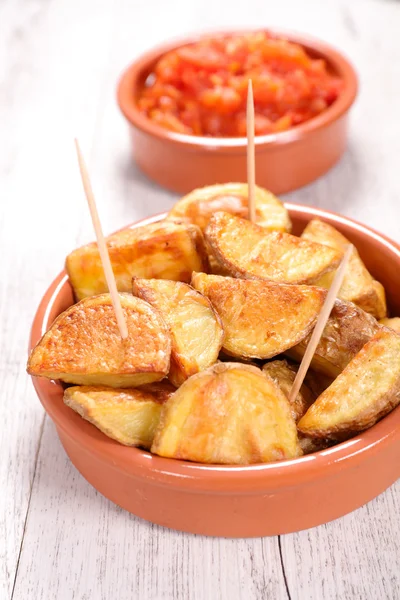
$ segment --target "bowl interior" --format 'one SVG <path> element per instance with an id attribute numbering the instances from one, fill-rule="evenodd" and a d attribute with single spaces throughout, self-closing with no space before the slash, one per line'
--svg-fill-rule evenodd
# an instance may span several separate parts
<path id="1" fill-rule="evenodd" d="M 161 479 L 167 479 L 171 474 L 188 477 L 199 480 L 199 484 L 204 488 L 204 475 L 207 474 L 208 480 L 214 490 L 221 485 L 225 490 L 228 481 L 238 473 L 253 473 L 255 486 L 258 477 L 268 471 L 271 476 L 287 473 L 290 468 L 291 478 L 294 474 L 312 477 L 311 467 L 317 462 L 321 467 L 355 455 L 384 441 L 397 431 L 400 424 L 400 406 L 370 429 L 349 440 L 324 451 L 296 459 L 273 463 L 245 467 L 212 465 L 202 465 L 154 456 L 148 452 L 135 448 L 128 448 L 107 437 L 92 425 L 83 419 L 63 403 L 63 388 L 61 384 L 43 379 L 33 378 L 34 384 L 42 403 L 57 427 L 81 443 L 84 448 L 125 469 L 149 469 Z M 318 217 L 330 223 L 342 232 L 358 249 L 363 260 L 370 271 L 385 287 L 390 309 L 394 315 L 400 315 L 400 296 L 395 275 L 400 269 L 400 247 L 383 236 L 364 226 L 344 217 L 329 212 L 298 205 L 286 204 L 293 222 L 295 234 L 300 234 L 310 219 Z M 58 315 L 74 302 L 72 290 L 67 276 L 64 271 L 53 283 L 44 297 L 34 320 L 31 337 L 31 347 L 33 347 Z M 141 221 L 133 226 L 143 225 L 164 218 L 164 214 Z M 221 472 L 225 473 L 223 483 L 220 479 Z M 294 472 L 293 465 L 298 466 Z"/>
<path id="2" fill-rule="evenodd" d="M 309 56 L 314 59 L 325 59 L 329 72 L 333 75 L 344 78 L 346 77 L 346 72 L 343 68 L 341 61 L 335 60 L 336 52 L 328 51 L 327 47 L 324 48 L 323 44 L 316 41 L 312 42 L 306 38 L 301 38 L 295 34 L 286 34 L 281 37 L 287 37 L 289 41 L 297 43 L 304 47 Z M 140 66 L 137 72 L 133 89 L 132 97 L 136 102 L 149 76 L 153 71 L 158 61 L 168 52 L 184 45 L 188 45 L 196 43 L 202 37 L 211 36 L 214 34 L 210 33 L 203 36 L 199 36 L 194 39 L 172 44 L 167 48 L 147 54 L 149 60 L 140 61 Z M 270 31 L 276 35 L 279 36 L 279 33 Z M 229 32 L 225 32 L 225 35 L 229 35 Z"/>
<path id="3" fill-rule="evenodd" d="M 191 38 L 174 41 L 149 51 L 140 57 L 126 69 L 120 80 L 118 88 L 118 99 L 121 110 L 129 122 L 144 131 L 154 136 L 195 146 L 217 147 L 226 148 L 234 146 L 239 148 L 246 147 L 246 137 L 229 138 L 205 137 L 171 132 L 153 122 L 140 112 L 137 107 L 137 100 L 149 76 L 158 60 L 168 52 L 184 45 L 194 43 L 203 38 L 215 35 L 242 34 L 252 30 L 245 30 L 208 32 L 190 37 Z M 272 34 L 302 45 L 313 58 L 323 58 L 326 62 L 330 72 L 342 78 L 346 84 L 343 91 L 333 104 L 320 114 L 297 126 L 282 132 L 257 136 L 255 145 L 290 142 L 294 131 L 299 135 L 320 127 L 330 121 L 335 119 L 348 110 L 355 98 L 357 91 L 357 78 L 353 67 L 339 51 L 319 40 L 297 33 L 271 29 Z M 252 31 L 261 31 L 259 28 Z"/>

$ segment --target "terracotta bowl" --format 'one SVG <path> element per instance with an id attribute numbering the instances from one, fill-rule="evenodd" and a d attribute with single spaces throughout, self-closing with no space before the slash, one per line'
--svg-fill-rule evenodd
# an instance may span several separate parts
<path id="1" fill-rule="evenodd" d="M 140 113 L 136 106 L 136 100 L 149 74 L 160 57 L 167 52 L 185 44 L 196 41 L 204 35 L 163 45 L 143 55 L 128 67 L 120 79 L 117 92 L 119 106 L 129 125 L 133 158 L 145 174 L 162 186 L 182 194 L 202 186 L 233 181 L 246 181 L 246 138 L 219 138 L 203 137 L 173 133 L 157 125 Z M 303 35 L 273 30 L 277 34 L 303 45 L 311 56 L 325 59 L 331 71 L 341 77 L 345 83 L 345 89 L 339 98 L 323 113 L 299 126 L 281 133 L 255 137 L 257 183 L 278 195 L 300 187 L 316 179 L 332 167 L 342 155 L 346 147 L 349 110 L 355 99 L 357 91 L 357 78 L 353 68 L 346 58 L 334 49 L 321 42 Z"/>
<path id="2" fill-rule="evenodd" d="M 33 377 L 34 386 L 45 409 L 55 424 L 61 441 L 72 462 L 81 473 L 100 493 L 130 512 L 154 523 L 184 531 L 215 536 L 244 537 L 265 536 L 297 531 L 321 524 L 341 516 L 361 506 L 382 492 L 400 476 L 400 406 L 369 430 L 335 447 L 293 460 L 249 466 L 222 466 L 204 465 L 154 456 L 143 450 L 123 446 L 108 438 L 63 403 L 63 388 L 59 383 Z M 391 310 L 400 315 L 400 300 L 397 277 L 400 267 L 400 246 L 365 226 L 335 214 L 303 206 L 287 204 L 294 226 L 295 233 L 299 234 L 310 219 L 318 216 L 336 227 L 357 246 L 369 269 L 385 285 Z M 73 303 L 73 294 L 64 271 L 56 279 L 45 294 L 34 319 L 31 336 L 31 348 L 35 345 L 57 315 Z M 160 219 L 162 215 L 141 221 L 140 225 Z"/>

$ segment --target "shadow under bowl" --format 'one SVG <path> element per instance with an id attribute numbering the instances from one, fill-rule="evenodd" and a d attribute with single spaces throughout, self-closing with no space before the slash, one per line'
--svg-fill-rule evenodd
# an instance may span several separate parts
<path id="1" fill-rule="evenodd" d="M 106 436 L 63 403 L 63 387 L 58 383 L 40 378 L 33 378 L 34 386 L 45 409 L 55 424 L 61 441 L 72 462 L 84 477 L 102 494 L 126 510 L 156 524 L 183 531 L 207 535 L 233 537 L 254 537 L 290 533 L 325 523 L 352 511 L 374 498 L 400 477 L 400 406 L 370 429 L 345 442 L 326 450 L 293 460 L 247 466 L 204 465 L 159 457 L 142 450 L 121 445 Z M 294 233 L 299 234 L 311 219 L 318 217 L 333 225 L 355 244 L 371 273 L 382 282 L 386 289 L 390 310 L 400 315 L 400 298 L 397 275 L 400 270 L 400 246 L 375 231 L 352 220 L 332 213 L 300 205 L 286 204 L 294 226 Z M 74 302 L 72 290 L 64 271 L 54 281 L 44 296 L 33 321 L 30 345 L 34 346 L 59 314 Z M 159 215 L 134 224 L 138 226 L 158 220 L 165 215 Z"/>

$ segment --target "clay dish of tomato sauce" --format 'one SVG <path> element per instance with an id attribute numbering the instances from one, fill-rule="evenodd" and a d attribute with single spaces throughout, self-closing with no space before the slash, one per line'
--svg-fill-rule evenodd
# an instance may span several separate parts
<path id="1" fill-rule="evenodd" d="M 248 80 L 252 79 L 254 89 L 256 168 L 257 183 L 277 194 L 285 193 L 311 182 L 326 172 L 339 160 L 346 147 L 349 110 L 357 95 L 357 78 L 353 67 L 343 55 L 324 43 L 300 34 L 257 30 L 258 31 L 210 33 L 166 44 L 150 51 L 128 66 L 120 79 L 117 93 L 119 106 L 129 125 L 133 158 L 145 174 L 162 186 L 179 193 L 186 193 L 195 188 L 211 184 L 246 180 L 246 99 Z"/>

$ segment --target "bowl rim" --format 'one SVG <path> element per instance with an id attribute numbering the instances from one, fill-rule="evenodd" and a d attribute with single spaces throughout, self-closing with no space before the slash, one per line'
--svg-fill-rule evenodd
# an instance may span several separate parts
<path id="1" fill-rule="evenodd" d="M 255 136 L 255 146 L 266 148 L 284 145 L 298 141 L 308 134 L 315 132 L 337 120 L 350 109 L 356 98 L 358 91 L 358 80 L 356 72 L 348 58 L 334 47 L 310 35 L 278 28 L 249 28 L 239 29 L 225 29 L 209 30 L 202 33 L 194 33 L 183 38 L 175 38 L 151 49 L 142 54 L 134 61 L 128 65 L 120 77 L 117 87 L 117 101 L 122 114 L 130 124 L 146 134 L 168 143 L 185 145 L 190 150 L 218 151 L 222 153 L 245 153 L 247 146 L 246 137 L 218 138 L 175 133 L 156 125 L 139 111 L 134 100 L 140 77 L 149 65 L 166 53 L 179 47 L 188 44 L 216 35 L 241 34 L 262 31 L 267 31 L 301 45 L 312 52 L 322 55 L 345 82 L 344 90 L 334 103 L 320 114 L 297 126 L 281 132 L 259 136 Z"/>
<path id="2" fill-rule="evenodd" d="M 343 461 L 354 466 L 362 461 L 366 453 L 372 455 L 400 434 L 400 405 L 371 428 L 344 442 L 325 450 L 301 457 L 273 463 L 249 465 L 208 465 L 157 456 L 141 449 L 124 446 L 106 436 L 89 423 L 74 413 L 75 419 L 63 417 L 62 385 L 39 377 L 32 377 L 35 389 L 44 408 L 59 429 L 89 453 L 132 476 L 150 478 L 157 484 L 197 490 L 201 492 L 210 491 L 222 493 L 233 492 L 247 494 L 261 490 L 288 487 L 318 478 L 328 466 L 331 474 L 344 468 Z M 337 225 L 344 225 L 360 232 L 384 245 L 400 259 L 400 245 L 369 227 L 349 218 L 333 212 L 298 204 L 284 203 L 291 215 L 325 218 Z M 29 347 L 30 351 L 48 328 L 51 309 L 60 292 L 69 278 L 64 270 L 54 280 L 44 295 L 36 312 L 32 326 Z M 165 217 L 166 212 L 134 222 L 131 226 L 136 227 L 160 220 Z"/>

